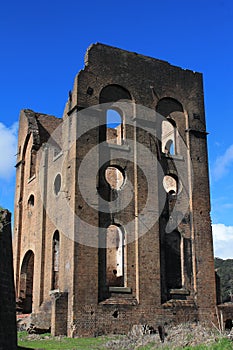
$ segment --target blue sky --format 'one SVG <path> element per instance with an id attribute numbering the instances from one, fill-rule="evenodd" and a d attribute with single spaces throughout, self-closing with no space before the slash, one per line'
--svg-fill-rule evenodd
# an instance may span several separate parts
<path id="1" fill-rule="evenodd" d="M 92 43 L 100 42 L 168 61 L 172 64 L 203 73 L 207 125 L 210 168 L 212 215 L 215 250 L 215 255 L 224 258 L 233 258 L 233 183 L 232 179 L 233 159 L 232 117 L 233 81 L 233 2 L 229 0 L 186 0 L 140 1 L 136 0 L 100 1 L 58 1 L 42 0 L 38 2 L 15 0 L 1 3 L 0 10 L 0 120 L 0 205 L 13 210 L 14 190 L 14 168 L 16 148 L 17 124 L 20 109 L 27 108 L 61 117 L 68 93 L 72 88 L 74 78 L 78 71 L 83 68 L 83 60 L 86 48 Z"/>

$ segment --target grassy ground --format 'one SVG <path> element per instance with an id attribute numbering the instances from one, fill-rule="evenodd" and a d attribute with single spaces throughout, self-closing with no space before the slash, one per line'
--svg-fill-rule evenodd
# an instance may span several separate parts
<path id="1" fill-rule="evenodd" d="M 110 339 L 106 337 L 88 338 L 79 338 L 73 339 L 65 337 L 53 337 L 49 334 L 45 334 L 38 337 L 28 336 L 27 332 L 18 332 L 18 343 L 19 347 L 31 349 L 40 349 L 57 350 L 61 349 L 68 350 L 98 350 L 103 349 L 104 344 Z"/>
<path id="2" fill-rule="evenodd" d="M 177 350 L 232 350 L 233 348 L 233 342 L 229 340 L 224 338 L 222 339 L 221 339 L 215 344 L 204 345 L 190 346 L 173 348 L 171 349 Z M 143 347 L 143 346 L 138 349 L 139 350 L 156 350 L 157 348 L 157 346 L 153 344 L 148 344 L 148 345 Z M 171 350 L 170 346 L 164 345 L 165 346 L 161 348 L 164 350 Z"/>
<path id="3" fill-rule="evenodd" d="M 20 350 L 33 349 L 60 350 L 58 349 L 69 350 L 102 350 L 106 349 L 110 350 L 113 349 L 122 350 L 127 349 L 150 350 L 162 349 L 163 350 L 209 350 L 233 350 L 233 343 L 231 340 L 224 338 L 220 338 L 213 343 L 207 345 L 185 346 L 175 346 L 171 344 L 165 343 L 163 344 L 152 341 L 143 346 L 139 344 L 124 344 L 124 336 L 111 336 L 107 337 L 105 336 L 93 338 L 77 338 L 73 339 L 65 337 L 53 337 L 49 334 L 39 335 L 41 336 L 33 335 L 29 335 L 25 332 L 18 332 L 18 344 Z"/>

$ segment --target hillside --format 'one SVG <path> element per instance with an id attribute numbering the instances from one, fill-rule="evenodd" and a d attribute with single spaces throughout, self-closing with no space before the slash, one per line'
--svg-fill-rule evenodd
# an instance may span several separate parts
<path id="1" fill-rule="evenodd" d="M 215 268 L 219 277 L 220 277 L 220 284 L 221 290 L 222 302 L 224 302 L 233 301 L 233 259 L 229 259 L 225 260 L 219 258 L 215 258 Z"/>

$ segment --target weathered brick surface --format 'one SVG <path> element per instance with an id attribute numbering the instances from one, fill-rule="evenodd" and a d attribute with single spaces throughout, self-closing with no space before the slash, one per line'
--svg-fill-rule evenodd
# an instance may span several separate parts
<path id="1" fill-rule="evenodd" d="M 0 250 L 1 254 L 0 265 L 0 350 L 7 350 L 11 349 L 13 350 L 17 348 L 16 325 L 15 297 L 13 277 L 13 263 L 12 248 L 11 225 L 11 214 L 6 210 L 0 210 Z"/>
<path id="2" fill-rule="evenodd" d="M 15 207 L 14 256 L 17 296 L 21 294 L 22 265 L 27 267 L 24 260 L 28 250 L 34 254 L 34 267 L 32 311 L 38 314 L 51 300 L 50 291 L 53 285 L 54 255 L 54 233 L 59 229 L 59 265 L 58 292 L 61 297 L 52 301 L 52 333 L 66 333 L 70 336 L 99 334 L 112 332 L 125 333 L 135 324 L 145 323 L 155 327 L 163 322 L 202 321 L 215 320 L 215 281 L 209 198 L 208 165 L 202 80 L 202 74 L 179 68 L 159 60 L 99 44 L 90 46 L 85 59 L 86 67 L 75 77 L 74 88 L 66 106 L 62 120 L 25 110 L 21 112 L 19 132 L 19 149 L 17 169 Z M 84 159 L 93 148 L 106 139 L 106 134 L 116 139 L 108 144 L 107 152 L 110 160 L 107 165 L 116 167 L 124 173 L 125 183 L 117 194 L 127 200 L 126 189 L 128 183 L 132 183 L 131 200 L 122 211 L 105 213 L 99 209 L 99 194 L 109 203 L 117 192 L 104 177 L 103 152 L 99 152 L 93 160 L 86 163 L 85 176 L 80 178 L 79 174 Z M 113 260 L 108 257 L 105 249 L 96 247 L 102 238 L 98 226 L 107 227 L 113 224 L 121 228 L 125 242 L 123 268 L 123 277 L 118 266 L 115 270 L 115 281 L 111 286 L 110 269 L 119 259 L 120 249 L 115 238 L 116 250 Z M 105 112 L 99 108 L 94 112 L 87 112 L 81 118 L 77 111 L 100 103 L 115 102 L 121 99 L 131 102 L 126 111 L 119 111 L 122 117 L 122 126 L 114 130 L 105 128 Z M 165 129 L 158 121 L 155 111 L 174 124 L 175 155 L 171 159 L 163 142 L 170 141 Z M 166 227 L 177 202 L 184 214 L 172 237 L 166 234 Z M 149 219 L 141 215 L 150 193 L 155 198 L 148 209 L 152 217 L 161 212 L 160 218 L 142 235 Z M 97 230 L 96 244 L 82 245 L 88 234 L 85 221 Z M 162 185 L 164 175 L 173 176 L 178 185 L 172 187 L 173 194 L 166 193 Z M 79 186 L 87 183 L 92 192 L 90 204 L 84 199 Z M 149 118 L 145 123 L 145 118 L 138 105 L 150 108 Z M 57 175 L 61 176 L 61 187 L 56 195 L 55 186 Z M 32 150 L 36 151 L 34 175 L 30 178 L 32 170 Z M 51 134 L 60 125 L 60 133 L 46 144 Z M 133 121 L 130 125 L 125 122 L 127 112 Z M 181 187 L 177 166 L 183 174 Z M 29 205 L 28 200 L 34 194 L 34 205 Z M 58 226 L 60 219 L 64 224 L 62 230 Z M 87 133 L 79 137 L 84 128 L 88 129 Z M 152 155 L 158 160 L 151 164 Z M 172 181 L 167 181 L 168 192 Z M 161 198 L 165 198 L 165 204 L 161 205 Z M 65 211 L 68 204 L 70 210 L 69 214 Z M 115 282 L 119 276 L 122 281 Z M 146 174 L 143 169 L 150 169 Z"/>
<path id="3" fill-rule="evenodd" d="M 68 293 L 61 293 L 57 292 L 52 295 L 52 305 L 51 326 L 51 332 L 54 336 L 59 335 L 67 335 L 67 325 L 68 305 Z"/>

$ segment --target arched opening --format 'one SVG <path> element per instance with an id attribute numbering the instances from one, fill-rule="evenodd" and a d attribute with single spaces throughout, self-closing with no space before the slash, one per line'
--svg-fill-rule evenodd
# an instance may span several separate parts
<path id="1" fill-rule="evenodd" d="M 162 135 L 161 139 L 162 143 L 162 152 L 168 155 L 175 155 L 177 152 L 177 131 L 176 124 L 173 120 L 169 119 L 162 121 Z"/>
<path id="2" fill-rule="evenodd" d="M 22 312 L 25 313 L 31 313 L 32 311 L 33 297 L 33 287 L 34 265 L 34 254 L 30 249 L 25 255 L 21 266 L 20 279 L 20 298 L 22 306 Z"/>
<path id="3" fill-rule="evenodd" d="M 178 186 L 178 180 L 176 176 L 172 174 L 173 175 L 169 174 L 170 175 L 165 175 L 163 179 L 163 186 L 165 190 L 169 195 L 173 196 L 178 194 L 179 187 Z"/>
<path id="4" fill-rule="evenodd" d="M 57 174 L 54 181 L 54 191 L 55 195 L 58 195 L 61 189 L 61 175 L 59 174 Z"/>
<path id="5" fill-rule="evenodd" d="M 119 226 L 114 225 L 110 225 L 106 231 L 106 282 L 107 286 L 118 286 L 124 287 L 124 257 L 125 255 L 124 250 L 125 245 L 124 242 L 124 234 L 122 230 Z"/>
<path id="6" fill-rule="evenodd" d="M 122 100 L 130 100 L 132 99 L 130 94 L 128 90 L 121 86 L 116 84 L 113 84 L 105 86 L 102 90 L 101 90 L 99 98 L 99 102 L 100 104 L 105 103 L 116 102 Z"/>
<path id="7" fill-rule="evenodd" d="M 182 281 L 181 258 L 181 236 L 179 232 L 178 231 L 174 231 L 166 234 L 165 244 L 166 278 L 167 290 L 173 289 L 178 289 L 182 287 Z"/>
<path id="8" fill-rule="evenodd" d="M 115 166 L 108 166 L 105 170 L 105 179 L 109 185 L 112 190 L 120 190 L 124 183 L 125 177 L 123 170 Z"/>
<path id="9" fill-rule="evenodd" d="M 105 108 L 105 120 L 106 132 L 105 139 L 108 143 L 120 145 L 124 143 L 125 135 L 124 124 L 124 120 L 122 112 L 114 108 L 109 108 L 106 110 Z M 116 84 L 112 84 L 107 86 L 106 86 L 101 90 L 99 98 L 99 103 L 102 104 L 109 103 L 109 104 L 120 101 L 128 101 L 132 100 L 131 96 L 128 90 L 121 86 Z"/>
<path id="10" fill-rule="evenodd" d="M 156 109 L 156 111 L 164 117 L 166 118 L 167 117 L 172 113 L 176 111 L 179 112 L 184 112 L 182 105 L 179 101 L 170 97 L 164 97 L 166 98 L 162 98 L 158 103 Z"/>
<path id="11" fill-rule="evenodd" d="M 162 122 L 161 138 L 161 142 L 162 152 L 168 155 L 174 155 L 179 153 L 178 130 L 176 126 L 182 124 L 183 115 L 184 111 L 181 103 L 173 98 L 167 97 L 162 99 L 158 103 L 156 107 L 156 112 L 165 118 Z"/>
<path id="12" fill-rule="evenodd" d="M 123 142 L 123 121 L 121 116 L 120 113 L 113 109 L 108 109 L 106 113 L 106 141 L 109 143 L 121 145 Z"/>
<path id="13" fill-rule="evenodd" d="M 28 200 L 28 208 L 30 208 L 34 207 L 34 196 L 35 195 L 31 194 Z"/>
<path id="14" fill-rule="evenodd" d="M 175 153 L 174 142 L 175 141 L 171 139 L 167 141 L 165 145 L 165 141 L 164 144 L 161 146 L 164 146 L 164 149 L 162 151 L 167 154 L 170 155 L 174 155 Z"/>
<path id="15" fill-rule="evenodd" d="M 60 249 L 60 242 L 59 231 L 55 231 L 53 238 L 52 258 L 53 260 L 52 265 L 53 269 L 52 274 L 52 290 L 59 289 L 59 267 Z"/>

